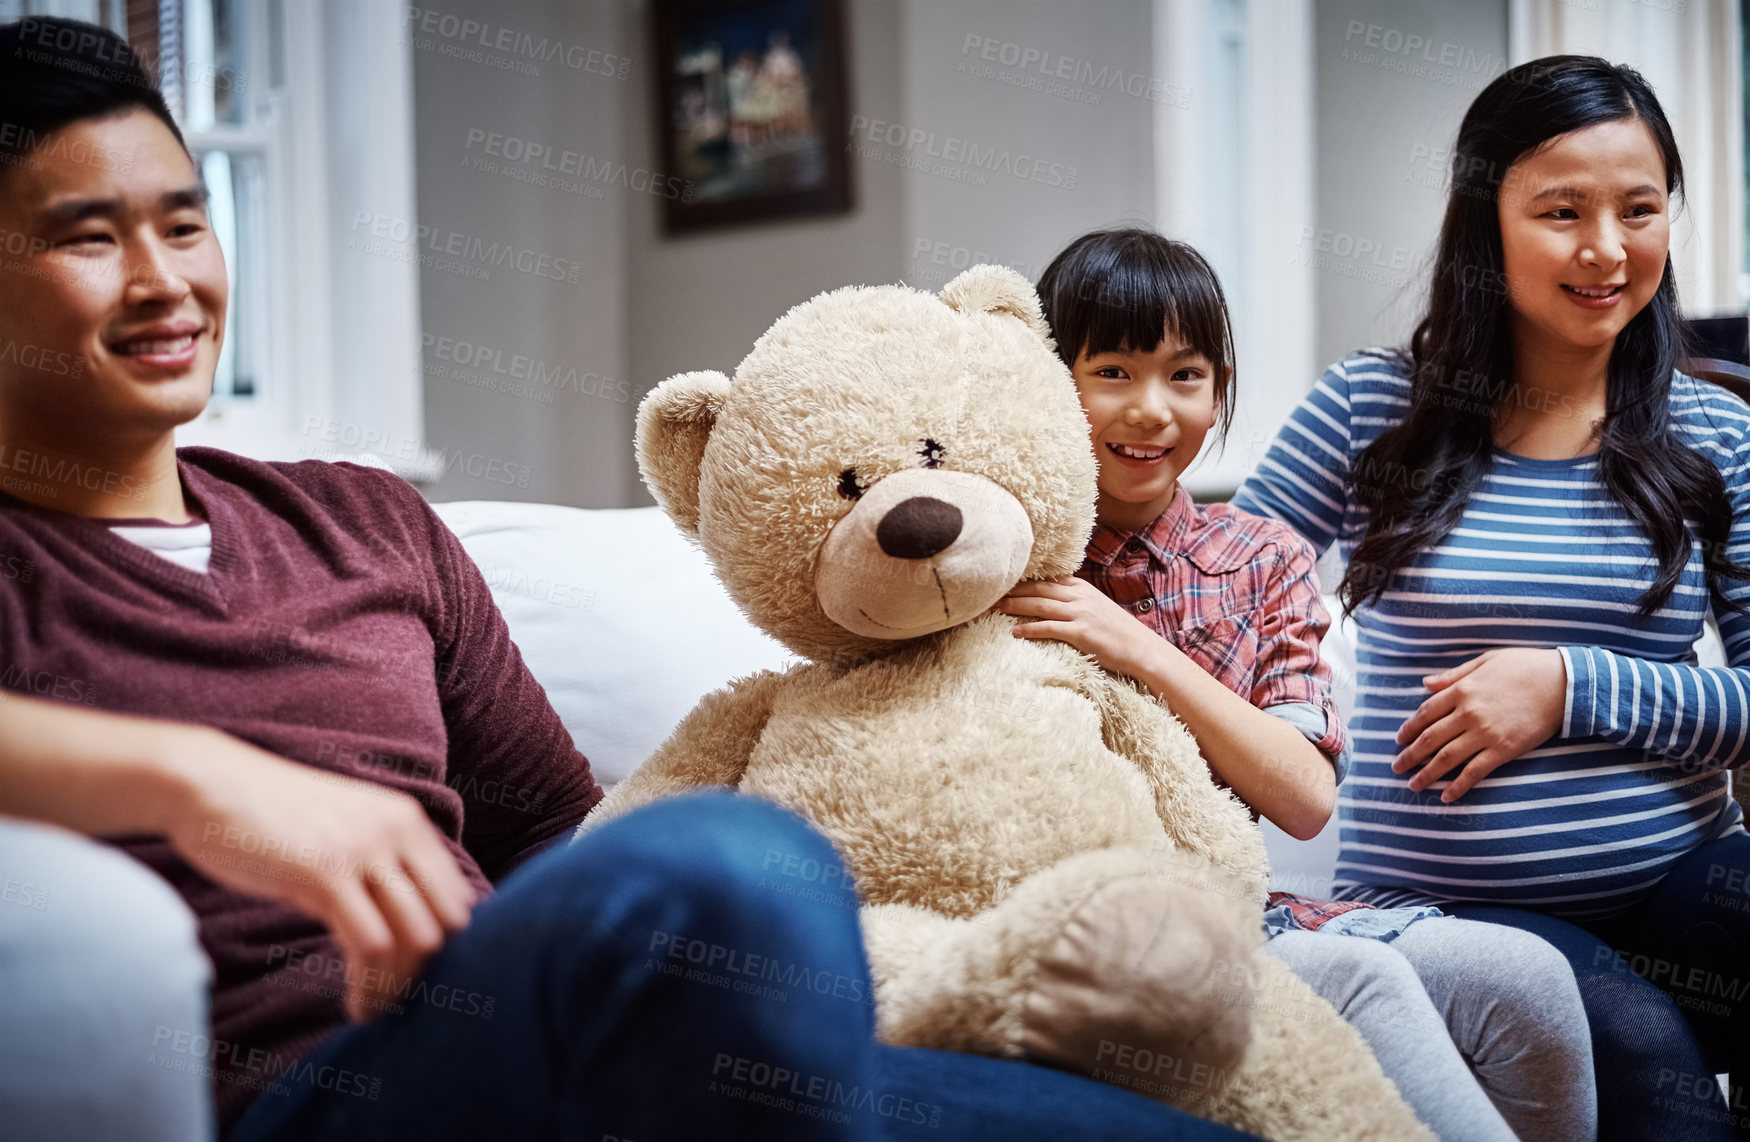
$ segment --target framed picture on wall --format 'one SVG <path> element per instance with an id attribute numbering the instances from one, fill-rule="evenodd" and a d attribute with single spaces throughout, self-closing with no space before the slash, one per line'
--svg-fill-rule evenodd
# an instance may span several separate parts
<path id="1" fill-rule="evenodd" d="M 846 54 L 841 0 L 654 0 L 659 146 L 665 173 L 664 231 L 674 233 L 732 224 L 848 211 L 852 202 L 846 149 Z"/>

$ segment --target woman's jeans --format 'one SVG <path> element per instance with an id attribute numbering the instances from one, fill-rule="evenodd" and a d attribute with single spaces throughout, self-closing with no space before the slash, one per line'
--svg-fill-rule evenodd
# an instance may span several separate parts
<path id="1" fill-rule="evenodd" d="M 1600 1142 L 1750 1139 L 1750 836 L 1740 829 L 1699 847 L 1676 865 L 1647 900 L 1620 917 L 1577 924 L 1521 909 L 1462 905 L 1447 909 L 1458 916 L 1513 926 L 1544 938 L 1566 956 L 1578 983 L 1592 1034 Z M 1713 1076 L 1730 1071 L 1732 1089 L 1721 1092 Z"/>
<path id="2" fill-rule="evenodd" d="M 240 1140 L 559 1139 L 630 1142 L 717 1138 L 790 1139 L 1229 1139 L 1243 1136 L 1122 1090 L 1039 1066 L 875 1043 L 871 982 L 862 949 L 854 888 L 830 844 L 795 815 L 750 798 L 706 794 L 659 802 L 542 855 L 512 875 L 430 963 L 412 1000 L 364 1025 L 348 1025 L 253 1105 L 231 1138 Z"/>

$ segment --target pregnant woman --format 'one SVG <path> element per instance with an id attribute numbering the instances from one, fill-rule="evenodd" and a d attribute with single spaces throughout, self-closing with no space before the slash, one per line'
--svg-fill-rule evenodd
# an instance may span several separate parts
<path id="1" fill-rule="evenodd" d="M 1235 507 L 1287 520 L 1322 551 L 1336 540 L 1348 565 L 1339 592 L 1357 622 L 1359 673 L 1353 767 L 1340 804 L 1339 894 L 1380 905 L 1434 903 L 1460 916 L 1511 925 L 1544 937 L 1569 959 L 1593 1030 L 1601 1139 L 1750 1138 L 1750 871 L 1750 842 L 1725 774 L 1750 756 L 1750 409 L 1720 388 L 1680 373 L 1681 323 L 1669 251 L 1669 217 L 1683 180 L 1672 130 L 1652 90 L 1636 72 L 1595 58 L 1564 55 L 1509 70 L 1480 93 L 1461 124 L 1427 312 L 1405 351 L 1358 352 L 1328 369 L 1234 499 Z M 1729 667 L 1698 668 L 1691 650 L 1710 612 L 1720 625 Z M 1712 1076 L 1730 1069 L 1733 1089 L 1722 1093 Z"/>

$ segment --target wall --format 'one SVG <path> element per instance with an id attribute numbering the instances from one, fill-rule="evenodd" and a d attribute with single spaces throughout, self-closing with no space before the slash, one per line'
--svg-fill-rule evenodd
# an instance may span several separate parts
<path id="1" fill-rule="evenodd" d="M 862 164 L 918 159 L 922 169 L 906 170 L 906 279 L 925 288 L 938 288 L 971 259 L 1007 262 L 1035 280 L 1057 250 L 1088 229 L 1127 221 L 1149 224 L 1154 208 L 1153 96 L 1170 96 L 1152 60 L 1151 11 L 1148 0 L 1107 0 L 1069 5 L 1051 0 L 906 0 L 901 46 L 907 74 L 900 106 L 869 106 L 868 115 L 926 133 L 927 142 L 896 148 L 869 126 L 853 140 L 870 155 Z M 973 162 L 935 162 L 927 152 L 949 153 L 951 138 L 976 156 Z"/>
<path id="2" fill-rule="evenodd" d="M 790 307 L 824 290 L 846 285 L 887 283 L 903 276 L 903 184 L 897 167 L 872 168 L 858 164 L 853 171 L 854 209 L 846 214 L 747 225 L 665 238 L 660 234 L 660 198 L 647 194 L 632 204 L 627 222 L 628 342 L 631 375 L 638 396 L 675 373 L 710 368 L 730 374 L 767 327 Z M 848 109 L 897 106 L 901 92 L 900 6 L 892 0 L 847 0 Z M 627 123 L 629 152 L 639 164 L 655 167 L 654 83 L 640 80 L 631 94 Z M 630 19 L 637 60 L 652 58 L 649 4 L 639 1 Z M 622 475 L 628 504 L 653 503 L 629 461 Z"/>
<path id="3" fill-rule="evenodd" d="M 1445 160 L 1464 112 L 1477 92 L 1504 70 L 1507 47 L 1507 0 L 1319 0 L 1315 7 L 1315 105 L 1317 109 L 1317 232 L 1312 239 L 1317 282 L 1316 337 L 1320 362 L 1332 362 L 1356 348 L 1405 341 L 1426 299 L 1424 266 L 1436 239 L 1444 206 Z"/>
<path id="4" fill-rule="evenodd" d="M 443 480 L 425 490 L 432 499 L 518 499 L 615 508 L 627 503 L 634 393 L 630 381 L 626 228 L 632 210 L 627 137 L 630 93 L 648 82 L 647 64 L 628 45 L 628 13 L 623 3 L 434 0 L 411 10 L 406 29 L 413 38 L 419 223 L 432 228 L 420 277 L 427 442 L 447 455 Z"/>
<path id="5" fill-rule="evenodd" d="M 694 368 L 733 369 L 761 332 L 787 308 L 829 287 L 901 280 L 934 290 L 971 260 L 1005 261 L 1035 278 L 1054 251 L 1085 229 L 1127 221 L 1151 223 L 1154 208 L 1153 79 L 1151 6 L 1147 0 L 846 0 L 854 209 L 849 214 L 662 237 L 657 196 L 632 190 L 618 172 L 656 174 L 649 0 L 565 3 L 440 0 L 429 8 L 506 29 L 600 53 L 580 69 L 549 60 L 528 76 L 459 54 L 486 48 L 414 31 L 420 221 L 441 232 L 510 244 L 581 266 L 575 284 L 494 267 L 487 281 L 428 265 L 422 273 L 428 439 L 450 450 L 450 469 L 431 497 L 537 499 L 592 507 L 651 503 L 636 474 L 630 438 L 637 399 L 665 377 Z M 1317 233 L 1309 239 L 1317 284 L 1318 359 L 1407 335 L 1424 293 L 1418 272 L 1439 226 L 1444 155 L 1471 96 L 1500 70 L 1507 48 L 1506 0 L 1320 0 L 1315 10 Z M 474 159 L 527 175 L 541 166 L 490 154 L 470 131 L 534 142 L 599 172 L 575 187 L 538 187 L 468 165 Z M 526 385 L 492 372 L 539 360 L 559 383 Z M 460 343 L 484 347 L 482 365 L 467 368 L 452 360 Z M 606 56 L 630 61 L 625 76 L 595 74 Z"/>
<path id="6" fill-rule="evenodd" d="M 829 288 L 900 281 L 935 290 L 972 260 L 1005 261 L 1033 277 L 1068 239 L 1093 226 L 1146 217 L 1152 205 L 1152 102 L 1089 84 L 1059 83 L 1069 96 L 1003 82 L 1003 75 L 1032 78 L 1000 61 L 1028 50 L 1053 61 L 1091 65 L 1091 74 L 1149 77 L 1149 10 L 1146 0 L 1106 0 L 1090 4 L 917 0 L 847 0 L 852 164 L 856 206 L 852 214 L 821 220 L 799 220 L 669 239 L 659 236 L 656 198 L 633 204 L 628 235 L 631 373 L 639 393 L 677 372 L 705 367 L 731 372 L 765 328 L 787 308 Z M 632 93 L 630 153 L 647 163 L 653 146 L 647 83 Z M 648 13 L 639 5 L 636 43 L 648 37 Z M 633 503 L 651 502 L 641 485 L 633 483 Z"/>

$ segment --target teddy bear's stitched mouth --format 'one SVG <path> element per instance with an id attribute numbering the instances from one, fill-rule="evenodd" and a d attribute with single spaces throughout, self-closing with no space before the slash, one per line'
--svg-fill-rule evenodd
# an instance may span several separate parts
<path id="1" fill-rule="evenodd" d="M 859 606 L 858 613 L 875 625 L 882 627 L 883 629 L 899 631 L 899 629 L 876 620 Z"/>
<path id="2" fill-rule="evenodd" d="M 947 601 L 945 588 L 942 584 L 938 569 L 932 566 L 931 571 L 943 603 L 944 619 L 952 625 L 952 613 Z M 876 620 L 864 608 L 858 607 L 858 613 L 870 622 L 887 630 L 903 633 L 900 629 Z"/>

